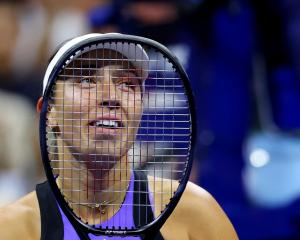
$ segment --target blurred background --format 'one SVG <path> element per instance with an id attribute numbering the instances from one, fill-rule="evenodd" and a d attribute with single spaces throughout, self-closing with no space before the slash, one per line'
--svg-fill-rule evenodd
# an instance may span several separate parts
<path id="1" fill-rule="evenodd" d="M 241 239 L 300 239 L 300 1 L 296 0 L 108 0 L 0 0 L 0 109 L 1 113 L 0 124 L 0 207 L 33 190 L 36 183 L 44 179 L 38 140 L 38 116 L 35 111 L 35 105 L 42 91 L 42 80 L 49 57 L 59 43 L 67 39 L 90 32 L 121 32 L 149 37 L 166 45 L 177 55 L 189 75 L 196 99 L 198 123 L 197 146 L 191 180 L 209 191 L 216 199 L 230 218 Z"/>

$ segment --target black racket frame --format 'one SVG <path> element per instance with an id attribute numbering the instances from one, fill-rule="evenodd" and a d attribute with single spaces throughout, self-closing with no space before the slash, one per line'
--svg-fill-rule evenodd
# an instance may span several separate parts
<path id="1" fill-rule="evenodd" d="M 153 40 L 138 36 L 119 34 L 112 36 L 111 36 L 105 34 L 83 40 L 71 47 L 59 58 L 50 74 L 43 97 L 42 109 L 40 115 L 40 146 L 44 169 L 47 179 L 52 190 L 60 207 L 71 223 L 81 239 L 89 239 L 88 234 L 114 236 L 139 236 L 143 239 L 153 239 L 160 229 L 177 205 L 189 179 L 189 176 L 191 171 L 196 139 L 196 113 L 193 92 L 187 74 L 180 63 L 176 56 L 172 53 L 163 45 Z M 124 42 L 139 44 L 142 46 L 148 46 L 162 53 L 177 69 L 176 70 L 183 82 L 189 103 L 191 118 L 191 130 L 192 128 L 190 139 L 191 143 L 189 151 L 189 158 L 185 167 L 185 173 L 183 177 L 179 182 L 179 185 L 174 195 L 167 206 L 162 212 L 159 217 L 152 222 L 138 229 L 130 229 L 126 230 L 114 229 L 110 230 L 104 229 L 95 229 L 79 220 L 74 213 L 69 207 L 59 189 L 54 176 L 48 155 L 47 149 L 46 124 L 47 120 L 48 100 L 52 87 L 60 71 L 67 60 L 79 50 L 83 50 L 87 46 L 91 46 L 95 44 L 105 43 L 104 42 Z"/>

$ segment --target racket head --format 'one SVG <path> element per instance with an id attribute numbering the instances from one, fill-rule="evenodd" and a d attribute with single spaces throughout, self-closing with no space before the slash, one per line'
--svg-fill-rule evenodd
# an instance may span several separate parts
<path id="1" fill-rule="evenodd" d="M 45 172 L 51 188 L 61 209 L 73 225 L 78 234 L 115 235 L 150 235 L 157 232 L 175 208 L 187 184 L 192 165 L 193 153 L 195 141 L 196 125 L 194 101 L 191 87 L 186 73 L 176 57 L 164 46 L 152 40 L 142 37 L 112 33 L 110 34 L 91 34 L 73 39 L 66 43 L 56 54 L 49 65 L 44 78 L 42 110 L 40 116 L 40 146 Z M 72 79 L 78 76 L 82 81 L 82 62 L 99 59 L 99 55 L 102 62 L 108 60 L 112 66 L 118 65 L 113 61 L 121 61 L 121 68 L 114 68 L 122 71 L 134 68 L 140 81 L 140 92 L 141 98 L 136 97 L 139 101 L 134 100 L 134 104 L 139 105 L 139 114 L 135 113 L 132 121 L 136 123 L 130 127 L 125 122 L 128 138 L 123 138 L 119 142 L 130 142 L 123 147 L 112 142 L 107 152 L 87 151 L 87 155 L 113 155 L 111 149 L 124 149 L 114 155 L 120 156 L 126 152 L 130 157 L 128 168 L 132 171 L 145 172 L 154 183 L 149 188 L 147 194 L 152 195 L 153 203 L 146 203 L 157 213 L 156 199 L 162 199 L 158 215 L 151 221 L 134 227 L 114 226 L 103 226 L 97 221 L 93 223 L 83 220 L 72 207 L 73 203 L 69 202 L 63 189 L 58 186 L 57 179 L 61 171 L 68 171 L 56 166 L 71 159 L 59 159 L 59 155 L 51 154 L 51 138 L 59 138 L 55 134 L 70 136 L 61 129 L 68 129 L 68 125 L 72 125 L 71 131 L 77 126 L 72 116 L 71 120 L 63 119 L 70 109 L 68 105 L 60 101 L 63 123 L 54 123 L 48 120 L 53 118 L 53 109 L 57 106 L 55 96 L 60 81 L 63 87 L 70 77 L 61 80 L 62 75 L 72 75 Z M 168 193 L 155 193 L 155 186 L 166 183 L 164 179 L 168 179 L 167 184 L 172 185 Z M 105 143 L 103 136 L 97 141 L 88 140 L 87 142 L 97 148 L 97 144 L 102 144 L 101 149 Z M 100 54 L 103 49 L 116 53 L 115 57 L 107 57 L 107 53 Z M 127 112 L 135 112 L 136 107 L 128 109 L 131 103 L 127 103 Z M 99 75 L 101 79 L 102 73 L 88 72 L 89 76 Z M 96 88 L 96 93 L 102 94 L 101 86 Z M 125 48 L 131 49 L 130 45 L 134 46 L 134 51 L 129 50 L 124 52 Z M 80 113 L 85 105 L 80 102 Z M 59 125 L 60 129 L 53 130 L 55 124 Z M 94 68 L 94 64 L 88 66 L 88 71 Z M 72 104 L 77 99 L 73 93 Z M 107 135 L 114 135 L 109 130 Z M 66 141 L 63 136 L 59 141 Z M 57 115 L 53 120 L 59 121 Z M 87 59 L 76 62 L 80 58 Z M 116 95 L 109 97 L 116 99 Z M 74 143 L 67 145 L 73 147 Z M 138 84 L 135 80 L 133 85 Z M 80 121 L 79 126 L 83 128 Z M 72 157 L 76 151 L 71 153 Z M 104 67 L 108 65 L 102 63 Z M 89 106 L 86 111 L 90 111 Z M 95 117 L 91 117 L 93 122 Z M 95 140 L 96 132 L 93 139 Z"/>

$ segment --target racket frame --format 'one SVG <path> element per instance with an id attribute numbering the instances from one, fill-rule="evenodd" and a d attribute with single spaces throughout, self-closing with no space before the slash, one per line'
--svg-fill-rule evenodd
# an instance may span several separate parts
<path id="1" fill-rule="evenodd" d="M 196 135 L 197 131 L 196 126 L 196 113 L 193 93 L 187 74 L 180 63 L 177 57 L 161 44 L 153 40 L 146 38 L 137 36 L 121 34 L 104 34 L 83 40 L 69 48 L 59 59 L 56 63 L 50 74 L 43 97 L 43 101 L 40 116 L 40 124 L 39 128 L 40 136 L 40 144 L 41 152 L 45 173 L 51 189 L 53 192 L 60 207 L 74 228 L 81 239 L 89 239 L 88 234 L 114 236 L 141 236 L 142 238 L 151 239 L 151 236 L 155 236 L 159 230 L 173 211 L 178 203 L 185 189 L 191 171 L 196 139 Z M 176 71 L 179 75 L 185 88 L 186 95 L 188 99 L 190 115 L 191 127 L 190 143 L 189 153 L 184 172 L 184 176 L 180 179 L 178 188 L 174 193 L 174 195 L 159 216 L 152 222 L 137 229 L 120 230 L 116 229 L 109 230 L 103 229 L 96 229 L 80 221 L 74 213 L 68 206 L 56 183 L 56 179 L 53 173 L 48 154 L 47 147 L 47 134 L 46 127 L 48 108 L 48 100 L 53 85 L 66 61 L 79 50 L 83 50 L 85 47 L 100 44 L 105 42 L 127 42 L 149 47 L 157 50 L 162 53 L 164 57 L 169 60 L 172 65 L 177 67 Z"/>

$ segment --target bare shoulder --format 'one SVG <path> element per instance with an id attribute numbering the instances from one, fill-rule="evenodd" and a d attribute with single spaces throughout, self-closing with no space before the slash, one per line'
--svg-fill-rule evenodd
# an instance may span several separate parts
<path id="1" fill-rule="evenodd" d="M 6 240 L 15 239 L 40 239 L 40 214 L 38 202 L 35 192 L 31 192 L 17 201 L 6 206 L 0 208 L 0 239 L 8 239 Z"/>
<path id="2" fill-rule="evenodd" d="M 174 215 L 185 216 L 187 220 L 186 222 L 187 224 L 186 228 L 188 229 L 189 239 L 226 239 L 233 240 L 238 239 L 237 235 L 230 221 L 222 209 L 213 197 L 207 191 L 195 184 L 189 182 L 174 212 Z"/>
<path id="3" fill-rule="evenodd" d="M 230 221 L 222 209 L 213 197 L 205 190 L 192 182 L 188 182 L 181 198 L 176 207 L 162 228 L 161 231 L 165 239 L 179 240 L 199 240 L 204 239 L 217 240 L 221 239 L 234 240 L 238 239 L 237 235 Z M 177 189 L 179 184 L 178 181 L 170 180 L 170 179 L 148 176 L 148 178 L 150 189 L 154 194 L 155 206 L 159 206 L 167 204 L 170 198 L 170 195 L 162 195 L 159 193 L 172 193 Z M 158 216 L 161 212 L 156 210 L 161 208 L 155 208 L 155 215 Z"/>

